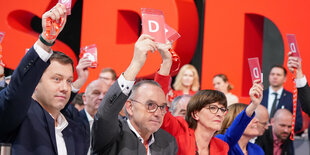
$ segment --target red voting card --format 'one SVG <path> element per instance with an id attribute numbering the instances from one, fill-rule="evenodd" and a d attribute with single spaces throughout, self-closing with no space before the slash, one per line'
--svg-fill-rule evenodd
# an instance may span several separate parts
<path id="1" fill-rule="evenodd" d="M 0 44 L 1 44 L 5 34 L 4 32 L 0 32 Z"/>
<path id="2" fill-rule="evenodd" d="M 142 30 L 143 34 L 147 34 L 155 38 L 155 42 L 162 43 L 166 43 L 165 23 L 165 21 L 163 13 L 161 10 L 159 10 L 148 8 L 143 8 L 141 9 L 142 15 Z"/>
<path id="3" fill-rule="evenodd" d="M 65 6 L 67 10 L 67 15 L 71 15 L 71 8 L 72 0 L 59 0 L 58 2 L 65 5 Z"/>
<path id="4" fill-rule="evenodd" d="M 259 60 L 256 56 L 255 58 L 249 58 L 248 61 L 251 74 L 252 80 L 253 83 L 254 81 L 255 80 L 261 80 L 262 83 L 262 77 L 261 70 L 259 62 Z"/>
<path id="5" fill-rule="evenodd" d="M 97 59 L 97 48 L 95 44 L 91 44 L 93 45 L 86 46 L 80 49 L 80 58 L 87 57 L 90 61 L 91 59 L 92 65 L 91 63 L 91 68 L 96 68 L 98 64 Z"/>
<path id="6" fill-rule="evenodd" d="M 300 57 L 300 54 L 298 48 L 295 34 L 287 34 L 287 38 L 290 51 L 292 52 L 292 56 L 296 57 Z"/>
<path id="7" fill-rule="evenodd" d="M 166 36 L 167 40 L 172 43 L 173 42 L 177 40 L 177 39 L 181 37 L 181 35 L 175 30 L 169 26 L 170 25 L 165 24 L 165 28 Z"/>

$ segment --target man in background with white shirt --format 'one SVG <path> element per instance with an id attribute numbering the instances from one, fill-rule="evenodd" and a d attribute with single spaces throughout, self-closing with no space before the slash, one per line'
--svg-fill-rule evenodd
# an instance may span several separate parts
<path id="1" fill-rule="evenodd" d="M 89 137 L 90 139 L 90 131 L 92 127 L 94 120 L 94 115 L 96 114 L 100 104 L 103 98 L 107 91 L 108 91 L 109 87 L 104 81 L 100 80 L 95 80 L 88 84 L 88 85 L 82 97 L 83 97 L 83 101 L 85 105 L 85 107 L 84 109 L 80 111 L 80 115 L 86 128 L 87 132 L 87 134 Z M 90 147 L 89 150 L 87 154 L 89 155 L 90 153 Z M 89 144 L 91 144 L 90 143 L 89 139 L 87 139 Z"/>
<path id="2" fill-rule="evenodd" d="M 261 104 L 267 108 L 269 114 L 269 118 L 272 118 L 275 113 L 277 109 L 283 109 L 283 108 L 287 109 L 291 112 L 293 113 L 293 97 L 292 93 L 284 89 L 283 86 L 287 79 L 286 78 L 287 72 L 285 68 L 283 66 L 279 65 L 274 65 L 273 67 L 272 65 L 269 75 L 269 81 L 270 85 L 268 89 L 264 90 L 263 95 L 263 99 L 261 103 Z M 296 122 L 295 127 L 295 131 L 298 131 L 302 129 L 302 120 L 301 109 L 299 101 L 297 101 Z"/>

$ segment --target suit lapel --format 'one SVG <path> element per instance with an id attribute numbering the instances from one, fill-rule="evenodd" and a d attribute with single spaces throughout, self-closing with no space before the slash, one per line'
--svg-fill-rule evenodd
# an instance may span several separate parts
<path id="1" fill-rule="evenodd" d="M 268 98 L 269 94 L 268 96 L 269 92 L 269 88 L 264 91 L 263 92 L 263 98 L 262 102 L 261 102 L 263 106 L 265 106 L 268 110 Z"/>
<path id="2" fill-rule="evenodd" d="M 90 135 L 90 127 L 88 119 L 84 108 L 83 110 L 79 112 L 81 117 L 86 130 L 87 135 Z"/>
<path id="3" fill-rule="evenodd" d="M 48 112 L 43 109 L 46 120 L 48 126 L 48 130 L 49 132 L 50 138 L 52 142 L 53 147 L 56 153 L 58 152 L 57 149 L 56 141 L 55 132 L 55 122 L 54 120 Z"/>
<path id="4" fill-rule="evenodd" d="M 283 89 L 282 93 L 277 106 L 277 109 L 281 109 L 283 104 L 284 107 L 285 100 L 287 95 L 288 95 L 286 91 Z"/>
<path id="5" fill-rule="evenodd" d="M 67 120 L 69 124 L 62 132 L 64 140 L 66 145 L 67 153 L 70 154 L 75 154 L 75 148 L 73 134 L 71 128 L 71 124 L 70 126 L 69 120 Z"/>
<path id="6" fill-rule="evenodd" d="M 161 150 L 160 152 L 161 148 L 157 145 L 156 140 L 155 141 L 150 147 L 150 150 L 152 155 L 158 155 L 156 154 L 160 155 L 161 153 L 160 154 Z"/>
<path id="7" fill-rule="evenodd" d="M 84 109 L 79 112 L 79 113 L 82 120 L 82 123 L 84 127 L 86 135 L 86 137 L 90 137 L 90 129 L 91 131 L 88 119 L 86 114 L 85 109 Z M 86 138 L 85 143 L 86 146 L 90 147 L 91 143 L 90 145 L 90 138 Z"/>

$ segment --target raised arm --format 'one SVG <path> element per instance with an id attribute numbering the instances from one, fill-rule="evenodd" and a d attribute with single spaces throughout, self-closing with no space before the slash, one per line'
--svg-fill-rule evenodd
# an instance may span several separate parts
<path id="1" fill-rule="evenodd" d="M 148 51 L 154 52 L 157 48 L 156 45 L 151 36 L 142 34 L 139 38 L 135 45 L 134 55 L 130 64 L 126 70 L 110 88 L 104 97 L 96 115 L 95 114 L 94 123 L 92 129 L 92 144 L 93 152 L 96 153 L 100 152 L 114 142 L 121 134 L 121 130 L 120 123 L 118 120 L 118 113 L 120 112 L 129 96 L 129 94 L 134 83 L 134 81 L 138 73 L 141 69 L 145 63 Z"/>
<path id="2" fill-rule="evenodd" d="M 310 95 L 310 90 L 309 85 L 305 76 L 302 71 L 301 59 L 297 57 L 293 57 L 291 52 L 289 52 L 287 65 L 288 69 L 292 72 L 296 69 L 296 81 L 295 79 L 297 89 L 298 91 L 298 100 L 300 103 L 302 110 L 308 114 L 310 117 L 310 98 L 309 93 Z"/>
<path id="3" fill-rule="evenodd" d="M 170 71 L 172 63 L 172 59 L 171 54 L 168 49 L 172 48 L 170 44 L 159 44 L 158 46 L 158 50 L 160 53 L 162 58 L 162 62 L 161 66 L 159 70 L 155 75 L 155 76 L 154 80 L 160 84 L 162 88 L 166 95 L 168 95 L 167 94 L 169 90 L 171 78 L 170 75 Z M 167 112 L 165 115 L 163 123 L 161 127 L 163 129 L 171 134 L 171 135 L 176 136 L 180 133 L 183 132 L 189 128 L 187 127 L 182 127 L 186 124 L 187 124 L 185 120 L 180 118 L 180 119 L 174 117 L 167 108 Z"/>
<path id="4" fill-rule="evenodd" d="M 11 81 L 7 88 L 3 89 L 0 93 L 0 124 L 5 125 L 0 128 L 0 140 L 4 140 L 9 137 L 19 126 L 26 116 L 31 103 L 33 93 L 37 85 L 40 80 L 42 75 L 45 70 L 50 64 L 48 60 L 52 53 L 51 47 L 51 43 L 53 43 L 57 37 L 53 39 L 48 40 L 47 38 L 38 39 L 34 45 L 26 54 L 22 59 L 18 66 L 15 70 L 12 76 Z M 66 18 L 66 11 L 65 6 L 61 4 L 57 4 L 57 5 L 47 12 L 43 14 L 42 19 L 42 25 L 43 31 L 41 37 L 46 31 L 46 20 L 50 19 L 53 21 L 57 21 L 61 18 L 65 19 L 64 20 L 64 24 L 60 27 L 60 31 L 62 30 L 65 24 Z M 45 41 L 40 41 L 43 39 Z"/>
<path id="5" fill-rule="evenodd" d="M 254 117 L 254 112 L 261 101 L 263 96 L 263 88 L 261 84 L 256 80 L 253 84 L 252 88 L 250 89 L 249 93 L 251 100 L 251 104 L 249 105 L 239 114 L 237 116 L 230 126 L 226 131 L 224 135 L 219 135 L 215 136 L 223 140 L 228 143 L 230 147 L 232 147 L 236 144 L 237 144 L 239 140 L 247 126 Z"/>

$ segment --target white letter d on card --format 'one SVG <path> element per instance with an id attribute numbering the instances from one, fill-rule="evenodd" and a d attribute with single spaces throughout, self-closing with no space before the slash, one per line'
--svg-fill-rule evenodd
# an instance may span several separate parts
<path id="1" fill-rule="evenodd" d="M 158 22 L 157 22 L 153 20 L 149 20 L 148 23 L 149 28 L 149 32 L 153 32 L 153 33 L 158 31 L 159 30 L 159 26 Z M 153 30 L 152 25 L 152 24 L 155 26 Z"/>

